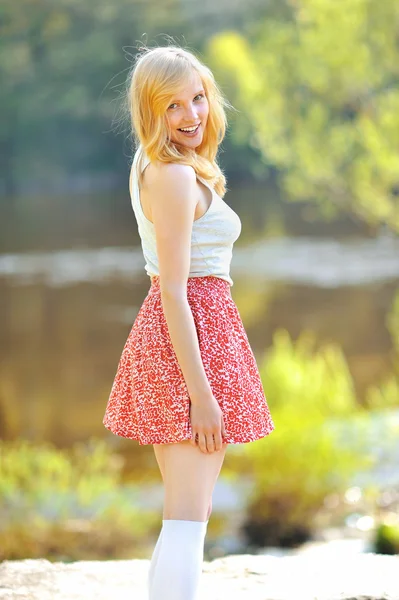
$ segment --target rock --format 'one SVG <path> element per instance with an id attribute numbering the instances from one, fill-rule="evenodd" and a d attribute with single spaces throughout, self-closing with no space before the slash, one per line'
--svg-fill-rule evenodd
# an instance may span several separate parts
<path id="1" fill-rule="evenodd" d="M 295 600 L 399 600 L 399 557 L 367 553 L 350 557 L 337 555 L 333 557 L 300 555 L 280 557 L 265 555 L 234 555 L 204 562 L 200 598 L 211 600 Z M 141 559 L 102 561 L 82 561 L 71 563 L 52 563 L 44 559 L 30 559 L 15 561 L 5 561 L 0 564 L 0 600 L 109 600 L 114 597 L 120 600 L 147 600 L 147 574 L 150 560 Z"/>

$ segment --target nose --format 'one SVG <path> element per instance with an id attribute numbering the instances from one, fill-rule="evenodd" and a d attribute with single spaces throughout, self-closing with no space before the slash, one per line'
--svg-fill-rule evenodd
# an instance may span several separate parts
<path id="1" fill-rule="evenodd" d="M 187 123 L 192 123 L 194 120 L 195 122 L 198 120 L 198 116 L 196 108 L 194 105 L 190 105 L 184 113 L 184 118 Z"/>

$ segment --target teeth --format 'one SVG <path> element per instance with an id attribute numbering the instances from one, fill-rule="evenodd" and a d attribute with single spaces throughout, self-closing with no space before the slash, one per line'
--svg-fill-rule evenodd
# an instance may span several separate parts
<path id="1" fill-rule="evenodd" d="M 182 131 L 192 132 L 196 130 L 199 125 L 196 126 L 191 128 L 181 128 Z"/>

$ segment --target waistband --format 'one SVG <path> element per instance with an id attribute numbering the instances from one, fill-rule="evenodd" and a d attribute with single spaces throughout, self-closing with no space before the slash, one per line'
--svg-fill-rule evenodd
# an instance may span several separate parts
<path id="1" fill-rule="evenodd" d="M 199 288 L 213 290 L 219 290 L 224 292 L 228 292 L 231 296 L 230 287 L 230 283 L 226 280 L 216 276 L 210 275 L 205 276 L 191 277 L 187 278 L 187 291 L 194 290 L 198 290 Z M 160 291 L 160 275 L 155 275 L 151 277 L 151 284 L 150 291 Z"/>

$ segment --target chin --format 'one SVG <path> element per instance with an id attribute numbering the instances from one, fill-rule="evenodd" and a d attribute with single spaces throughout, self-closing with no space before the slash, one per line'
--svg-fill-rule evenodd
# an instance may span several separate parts
<path id="1" fill-rule="evenodd" d="M 173 143 L 178 146 L 182 146 L 183 147 L 192 149 L 201 146 L 203 140 L 201 139 L 198 141 L 193 140 L 191 143 L 188 141 L 185 142 L 177 141 L 172 140 Z"/>

